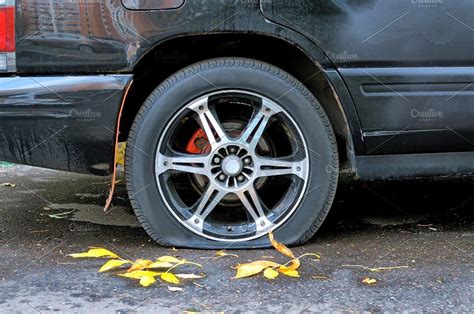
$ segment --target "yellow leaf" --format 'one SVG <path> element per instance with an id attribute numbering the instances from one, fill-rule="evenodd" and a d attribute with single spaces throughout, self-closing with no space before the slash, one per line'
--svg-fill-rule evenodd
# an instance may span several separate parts
<path id="1" fill-rule="evenodd" d="M 162 273 L 160 276 L 163 281 L 175 284 L 179 284 L 180 282 L 179 280 L 174 274 L 170 273 Z"/>
<path id="2" fill-rule="evenodd" d="M 269 268 L 265 269 L 264 273 L 264 277 L 268 279 L 275 279 L 279 275 L 278 271 L 277 271 L 272 268 Z"/>
<path id="3" fill-rule="evenodd" d="M 365 277 L 362 281 L 362 283 L 366 284 L 367 285 L 372 285 L 377 283 L 377 280 L 372 278 Z"/>
<path id="4" fill-rule="evenodd" d="M 187 274 L 176 274 L 175 276 L 181 279 L 200 279 L 206 277 L 203 275 Z"/>
<path id="5" fill-rule="evenodd" d="M 126 142 L 121 142 L 119 143 L 118 144 L 118 148 L 116 154 L 116 161 L 117 165 L 120 165 L 124 166 L 124 161 L 126 146 Z"/>
<path id="6" fill-rule="evenodd" d="M 277 263 L 271 261 L 267 261 L 261 260 L 262 261 L 257 261 L 249 263 L 244 264 L 240 264 L 236 266 L 237 272 L 236 276 L 234 278 L 236 279 L 248 277 L 258 274 L 268 267 L 281 267 L 281 265 Z"/>
<path id="7" fill-rule="evenodd" d="M 114 253 L 106 249 L 93 247 L 94 248 L 89 249 L 89 251 L 81 253 L 76 253 L 70 254 L 68 255 L 74 258 L 102 258 L 100 257 L 114 258 L 119 259 L 120 257 Z"/>
<path id="8" fill-rule="evenodd" d="M 155 280 L 154 276 L 142 276 L 140 280 L 140 285 L 147 287 L 156 282 L 156 278 Z"/>
<path id="9" fill-rule="evenodd" d="M 230 254 L 226 252 L 223 250 L 216 252 L 215 255 L 216 258 L 227 257 L 234 257 L 238 258 L 238 255 L 234 254 Z"/>
<path id="10" fill-rule="evenodd" d="M 287 276 L 294 277 L 300 277 L 298 272 L 297 270 L 293 270 L 289 269 L 291 270 L 278 270 L 282 273 Z"/>
<path id="11" fill-rule="evenodd" d="M 141 270 L 146 268 L 153 263 L 151 260 L 137 259 L 127 271 L 128 272 L 132 272 L 137 270 Z"/>
<path id="12" fill-rule="evenodd" d="M 121 260 L 114 259 L 107 261 L 99 270 L 99 272 L 104 272 L 121 266 L 125 264 L 131 264 L 131 261 L 125 260 Z"/>
<path id="13" fill-rule="evenodd" d="M 295 257 L 292 251 L 284 245 L 280 243 L 275 240 L 273 235 L 271 231 L 269 234 L 269 238 L 271 243 L 277 251 L 284 255 L 293 259 L 295 259 Z"/>
<path id="14" fill-rule="evenodd" d="M 152 271 L 148 271 L 138 270 L 128 273 L 118 274 L 119 276 L 134 279 L 140 279 L 145 276 L 150 276 L 154 277 L 162 274 L 160 273 Z"/>
<path id="15" fill-rule="evenodd" d="M 183 261 L 175 257 L 171 256 L 163 256 L 158 258 L 157 257 L 156 261 L 163 262 L 171 263 L 176 264 L 181 262 Z"/>
<path id="16" fill-rule="evenodd" d="M 146 267 L 147 269 L 164 268 L 170 268 L 174 266 L 172 263 L 166 262 L 157 261 L 150 264 Z"/>

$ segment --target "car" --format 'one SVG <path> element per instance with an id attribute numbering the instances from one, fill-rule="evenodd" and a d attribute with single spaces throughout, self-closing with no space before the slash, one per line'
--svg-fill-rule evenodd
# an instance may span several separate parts
<path id="1" fill-rule="evenodd" d="M 139 221 L 153 240 L 165 246 L 213 249 L 240 249 L 268 247 L 268 232 L 287 245 L 299 245 L 313 237 L 329 212 L 341 177 L 357 180 L 398 180 L 402 179 L 471 176 L 474 171 L 474 2 L 469 0 L 445 1 L 419 0 L 320 0 L 185 1 L 113 0 L 82 1 L 0 0 L 0 75 L 0 160 L 27 165 L 105 176 L 114 173 L 117 142 L 127 142 L 125 157 L 125 175 L 129 199 Z M 79 48 L 82 43 L 96 43 L 99 39 L 103 44 L 90 45 L 91 49 Z"/>

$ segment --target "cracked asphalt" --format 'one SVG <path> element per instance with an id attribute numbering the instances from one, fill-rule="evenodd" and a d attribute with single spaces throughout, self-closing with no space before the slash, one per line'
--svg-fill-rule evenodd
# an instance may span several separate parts
<path id="1" fill-rule="evenodd" d="M 339 188 L 333 210 L 323 227 L 308 244 L 293 249 L 296 255 L 313 252 L 321 254 L 321 261 L 303 260 L 300 271 L 301 278 L 278 278 L 272 282 L 261 277 L 238 280 L 231 279 L 235 272 L 231 267 L 237 263 L 272 257 L 274 261 L 286 262 L 275 250 L 231 251 L 239 257 L 214 258 L 215 251 L 170 249 L 153 244 L 132 216 L 123 184 L 119 186 L 113 209 L 108 215 L 101 212 L 108 186 L 108 178 L 87 176 L 21 166 L 0 169 L 0 183 L 15 183 L 16 187 L 0 186 L 0 311 L 5 313 L 24 312 L 82 312 L 89 311 L 110 313 L 203 311 L 208 312 L 266 312 L 270 311 L 289 312 L 338 311 L 342 312 L 427 311 L 474 312 L 474 267 L 473 259 L 474 237 L 473 215 L 474 199 L 474 182 L 470 180 L 419 182 L 361 183 L 343 184 Z M 204 265 L 203 269 L 182 269 L 206 274 L 206 278 L 182 284 L 183 292 L 171 292 L 163 282 L 148 288 L 140 288 L 137 282 L 97 272 L 103 261 L 92 259 L 77 260 L 67 257 L 68 253 L 84 251 L 89 246 L 103 246 L 126 258 L 153 258 L 163 255 L 177 255 Z M 371 272 L 359 266 L 374 267 L 408 266 L 408 268 Z M 361 283 L 364 277 L 376 278 L 377 284 L 368 286 Z"/>

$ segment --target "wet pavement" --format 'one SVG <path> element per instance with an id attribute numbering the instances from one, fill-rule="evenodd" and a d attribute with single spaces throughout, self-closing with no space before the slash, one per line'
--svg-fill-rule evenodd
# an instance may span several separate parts
<path id="1" fill-rule="evenodd" d="M 323 227 L 308 244 L 293 249 L 296 255 L 312 252 L 321 254 L 321 261 L 303 260 L 299 278 L 278 278 L 272 281 L 259 277 L 239 280 L 231 279 L 236 272 L 231 267 L 238 263 L 272 257 L 276 262 L 287 262 L 275 250 L 231 251 L 239 257 L 213 258 L 215 251 L 187 250 L 164 248 L 153 243 L 138 225 L 128 203 L 123 182 L 119 187 L 113 210 L 105 215 L 102 210 L 108 186 L 108 178 L 87 176 L 20 166 L 0 168 L 0 183 L 15 183 L 16 187 L 0 186 L 0 312 L 82 312 L 88 310 L 113 313 L 165 311 L 170 312 L 195 311 L 283 311 L 287 312 L 338 311 L 441 311 L 474 312 L 474 228 L 473 224 L 474 180 L 422 182 L 361 183 L 345 184 L 339 188 L 333 210 Z M 206 278 L 182 284 L 183 292 L 170 292 L 167 284 L 161 283 L 142 289 L 135 281 L 97 272 L 103 260 L 77 260 L 67 257 L 68 253 L 84 251 L 89 246 L 104 246 L 125 258 L 153 258 L 164 255 L 177 255 L 204 265 L 203 269 L 183 269 L 206 274 Z M 360 266 L 371 268 L 401 266 L 408 267 L 372 273 Z M 367 286 L 361 282 L 364 277 L 376 279 L 378 284 Z"/>

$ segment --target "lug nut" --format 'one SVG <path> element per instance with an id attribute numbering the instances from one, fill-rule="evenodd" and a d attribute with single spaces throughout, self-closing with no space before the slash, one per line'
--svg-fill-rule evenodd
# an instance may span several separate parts
<path id="1" fill-rule="evenodd" d="M 219 164 L 220 162 L 220 158 L 216 157 L 213 159 L 213 161 L 215 164 Z"/>
<path id="2" fill-rule="evenodd" d="M 252 161 L 253 160 L 249 157 L 246 157 L 244 160 L 244 164 L 246 165 L 250 165 Z"/>
<path id="3" fill-rule="evenodd" d="M 226 177 L 226 175 L 225 174 L 221 174 L 218 176 L 218 180 L 222 182 L 225 181 Z"/>
<path id="4" fill-rule="evenodd" d="M 245 179 L 244 175 L 240 175 L 237 177 L 237 181 L 239 182 L 243 182 Z"/>
<path id="5" fill-rule="evenodd" d="M 236 153 L 237 149 L 235 147 L 231 147 L 229 150 L 231 154 L 232 152 L 232 154 Z"/>

